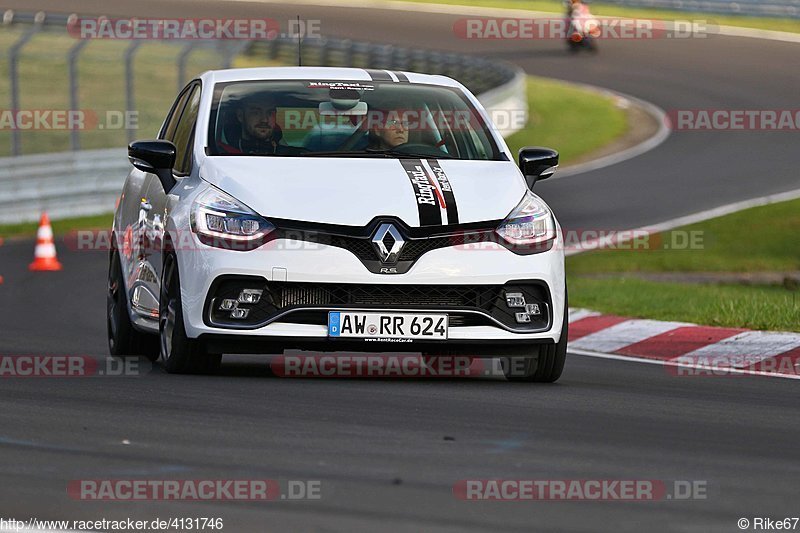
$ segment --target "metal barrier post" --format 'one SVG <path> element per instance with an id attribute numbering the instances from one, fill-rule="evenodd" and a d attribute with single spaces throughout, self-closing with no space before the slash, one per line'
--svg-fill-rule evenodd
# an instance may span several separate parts
<path id="1" fill-rule="evenodd" d="M 141 46 L 142 42 L 134 39 L 128 47 L 125 52 L 126 93 L 126 112 L 132 112 L 135 108 L 134 85 L 134 77 L 133 62 L 134 56 L 138 48 Z M 127 129 L 129 143 L 134 140 L 134 132 L 129 126 Z"/>
<path id="2" fill-rule="evenodd" d="M 182 90 L 186 83 L 186 65 L 189 56 L 197 44 L 196 41 L 191 41 L 185 45 L 178 56 L 177 60 L 178 80 L 178 91 Z"/>
<path id="3" fill-rule="evenodd" d="M 12 113 L 16 114 L 19 109 L 19 88 L 18 65 L 19 54 L 22 48 L 30 41 L 33 36 L 41 30 L 45 17 L 44 12 L 39 12 L 35 14 L 34 23 L 9 49 L 9 66 L 11 107 Z M 21 152 L 21 142 L 19 128 L 13 128 L 11 138 L 11 155 L 18 156 Z M 10 23 L 13 19 L 13 12 L 9 10 L 5 12 L 3 17 L 4 23 Z"/>
<path id="4" fill-rule="evenodd" d="M 232 67 L 233 61 L 237 55 L 246 49 L 249 44 L 249 41 L 243 41 L 234 45 L 222 47 L 223 60 L 222 67 L 224 69 L 228 69 Z"/>
<path id="5" fill-rule="evenodd" d="M 88 44 L 89 40 L 81 40 L 70 48 L 68 55 L 69 89 L 70 93 L 70 108 L 71 112 L 77 111 L 79 107 L 79 90 L 77 64 L 78 57 L 83 48 Z M 75 151 L 80 150 L 80 132 L 73 124 L 70 135 L 71 150 Z"/>

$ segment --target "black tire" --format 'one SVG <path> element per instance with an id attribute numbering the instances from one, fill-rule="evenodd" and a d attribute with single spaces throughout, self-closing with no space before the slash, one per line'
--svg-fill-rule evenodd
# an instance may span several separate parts
<path id="1" fill-rule="evenodd" d="M 128 300 L 124 285 L 124 281 L 119 253 L 116 249 L 111 251 L 109 263 L 107 299 L 107 326 L 109 353 L 116 357 L 138 357 L 143 356 L 152 362 L 158 359 L 160 352 L 158 336 L 141 332 L 135 329 L 131 321 L 128 309 Z"/>
<path id="2" fill-rule="evenodd" d="M 573 54 L 578 53 L 582 45 L 581 44 L 580 42 L 576 42 L 571 39 L 567 39 L 568 51 Z"/>
<path id="3" fill-rule="evenodd" d="M 538 345 L 533 349 L 538 350 L 538 357 L 516 357 L 504 358 L 502 367 L 505 377 L 510 381 L 552 383 L 558 380 L 562 374 L 566 358 L 569 326 L 568 299 L 565 294 L 565 303 L 563 321 L 559 343 Z"/>
<path id="4" fill-rule="evenodd" d="M 207 354 L 200 344 L 195 340 L 187 337 L 184 323 L 180 290 L 180 281 L 177 262 L 174 254 L 167 254 L 165 258 L 162 276 L 159 319 L 161 354 L 164 367 L 169 373 L 182 374 L 212 374 L 217 372 L 220 368 L 222 356 L 218 354 Z"/>

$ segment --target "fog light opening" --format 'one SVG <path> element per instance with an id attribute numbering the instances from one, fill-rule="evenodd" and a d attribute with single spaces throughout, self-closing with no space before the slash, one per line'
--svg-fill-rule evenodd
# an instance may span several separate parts
<path id="1" fill-rule="evenodd" d="M 527 305 L 523 294 L 516 292 L 514 293 L 505 293 L 505 297 L 508 308 L 523 308 Z"/>
<path id="2" fill-rule="evenodd" d="M 238 305 L 236 300 L 230 299 L 223 299 L 219 307 L 220 310 L 228 311 L 237 308 Z"/>
<path id="3" fill-rule="evenodd" d="M 249 304 L 257 304 L 260 300 L 264 290 L 252 289 L 243 289 L 240 294 L 238 298 L 238 303 Z"/>
<path id="4" fill-rule="evenodd" d="M 243 320 L 247 318 L 249 314 L 250 309 L 240 308 L 236 308 L 231 311 L 231 315 L 230 315 L 232 319 Z"/>

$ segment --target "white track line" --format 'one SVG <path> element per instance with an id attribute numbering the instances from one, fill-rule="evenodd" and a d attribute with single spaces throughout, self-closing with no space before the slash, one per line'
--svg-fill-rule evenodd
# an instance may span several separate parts
<path id="1" fill-rule="evenodd" d="M 568 353 L 574 355 L 628 362 L 650 364 L 666 367 L 685 368 L 697 371 L 707 370 L 719 372 L 720 368 L 708 367 L 702 365 L 688 364 L 682 364 L 672 360 L 661 360 L 624 356 L 612 354 L 602 353 L 579 349 L 574 349 L 568 344 Z M 730 374 L 760 376 L 766 377 L 777 378 L 800 380 L 800 374 L 782 374 L 733 368 L 725 368 L 725 372 Z"/>
<path id="2" fill-rule="evenodd" d="M 565 250 L 565 255 L 569 256 L 612 245 L 618 245 L 630 240 L 632 233 L 646 232 L 650 234 L 660 233 L 665 231 L 719 217 L 747 209 L 796 199 L 800 198 L 800 188 L 790 191 L 737 202 L 710 209 L 689 215 L 672 219 L 659 223 L 630 230 L 622 230 L 611 237 L 607 236 L 601 239 L 587 240 L 578 248 L 572 248 Z"/>
<path id="3" fill-rule="evenodd" d="M 559 170 L 551 179 L 558 179 L 583 173 L 614 165 L 643 154 L 655 148 L 661 144 L 670 136 L 671 132 L 666 112 L 655 104 L 627 94 L 593 85 L 562 80 L 558 81 L 604 95 L 629 101 L 633 105 L 638 106 L 653 117 L 659 125 L 657 131 L 649 138 L 633 146 L 611 154 L 583 163 L 567 166 Z"/>

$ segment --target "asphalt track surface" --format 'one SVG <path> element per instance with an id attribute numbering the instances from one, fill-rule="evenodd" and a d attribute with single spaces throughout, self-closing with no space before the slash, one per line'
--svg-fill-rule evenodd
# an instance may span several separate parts
<path id="1" fill-rule="evenodd" d="M 0 388 L 0 517 L 68 519 L 189 516 L 224 517 L 226 531 L 339 530 L 736 531 L 738 518 L 798 516 L 800 461 L 796 383 L 765 378 L 676 378 L 657 366 L 571 356 L 562 379 L 554 386 L 530 386 L 495 380 L 304 380 L 276 378 L 267 370 L 266 358 L 231 358 L 215 377 L 169 376 L 158 367 L 139 378 L 7 379 Z M 795 109 L 800 85 L 800 56 L 795 44 L 716 36 L 701 40 L 604 42 L 599 56 L 568 57 L 560 42 L 497 42 L 457 40 L 451 33 L 454 16 L 343 8 L 169 1 L 26 1 L 4 3 L 4 7 L 130 16 L 318 17 L 324 34 L 482 54 L 517 63 L 531 73 L 606 86 L 650 101 L 665 109 Z M 554 206 L 564 226 L 586 230 L 639 227 L 740 200 L 798 188 L 798 134 L 786 132 L 675 133 L 657 149 L 613 167 L 539 184 L 536 189 Z M 33 245 L 7 242 L 0 250 L 0 354 L 105 354 L 105 254 L 59 251 L 66 270 L 46 275 L 26 272 Z M 67 497 L 67 481 L 86 478 L 322 480 L 320 501 L 255 503 L 80 502 Z M 455 482 L 472 478 L 702 480 L 709 484 L 706 500 L 647 502 L 464 502 L 452 496 Z"/>

